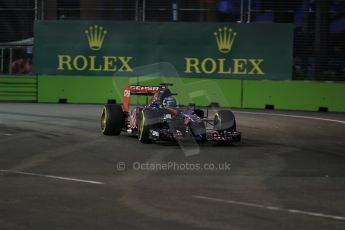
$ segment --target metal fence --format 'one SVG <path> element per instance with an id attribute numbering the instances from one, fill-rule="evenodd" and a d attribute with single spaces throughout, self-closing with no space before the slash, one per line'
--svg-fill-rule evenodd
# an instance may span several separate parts
<path id="1" fill-rule="evenodd" d="M 4 0 L 0 3 L 0 73 L 9 73 L 14 74 L 18 72 L 13 62 L 20 59 L 26 60 L 27 66 L 31 64 L 32 47 L 33 27 L 34 20 L 103 20 L 146 21 L 176 21 L 199 22 L 205 21 L 214 22 L 255 23 L 294 23 L 295 27 L 294 40 L 294 71 L 293 80 L 326 80 L 345 81 L 345 0 L 291 0 L 287 1 L 281 0 L 101 0 L 97 1 L 85 0 Z M 24 73 L 30 73 L 30 67 Z"/>

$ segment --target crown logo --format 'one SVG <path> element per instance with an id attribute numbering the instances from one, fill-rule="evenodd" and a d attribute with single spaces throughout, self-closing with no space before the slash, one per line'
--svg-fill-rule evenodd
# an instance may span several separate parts
<path id="1" fill-rule="evenodd" d="M 90 26 L 88 30 L 85 30 L 85 33 L 87 37 L 90 49 L 96 51 L 101 49 L 105 36 L 107 33 L 107 31 L 103 29 L 103 27 L 96 25 L 92 26 Z"/>
<path id="2" fill-rule="evenodd" d="M 237 35 L 237 33 L 232 31 L 232 29 L 230 28 L 225 27 L 223 28 L 219 28 L 217 32 L 214 32 L 215 37 L 216 39 L 219 52 L 224 53 L 229 53 L 231 50 L 235 39 Z"/>

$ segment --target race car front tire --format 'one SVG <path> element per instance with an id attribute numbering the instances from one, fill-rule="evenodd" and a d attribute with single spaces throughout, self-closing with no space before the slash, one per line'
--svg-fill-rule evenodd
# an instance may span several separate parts
<path id="1" fill-rule="evenodd" d="M 230 110 L 220 110 L 215 114 L 214 119 L 214 130 L 217 131 L 236 131 L 236 122 L 235 117 L 232 111 Z"/>
<path id="2" fill-rule="evenodd" d="M 105 104 L 103 108 L 101 118 L 101 128 L 102 132 L 104 135 L 115 136 L 120 135 L 121 132 L 124 125 L 124 114 L 121 106 L 116 104 Z"/>

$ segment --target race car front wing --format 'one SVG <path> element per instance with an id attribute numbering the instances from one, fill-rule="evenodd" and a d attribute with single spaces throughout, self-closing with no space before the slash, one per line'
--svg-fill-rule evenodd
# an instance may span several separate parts
<path id="1" fill-rule="evenodd" d="M 207 140 L 205 141 L 226 142 L 240 142 L 241 140 L 241 133 L 237 131 L 215 131 L 214 130 L 206 132 L 206 136 L 199 135 L 194 137 L 195 140 L 200 141 Z M 187 132 L 187 134 L 183 131 L 178 130 L 174 129 L 150 129 L 150 134 L 149 138 L 156 141 L 160 140 L 163 141 L 174 141 L 184 139 L 187 135 L 190 137 Z"/>

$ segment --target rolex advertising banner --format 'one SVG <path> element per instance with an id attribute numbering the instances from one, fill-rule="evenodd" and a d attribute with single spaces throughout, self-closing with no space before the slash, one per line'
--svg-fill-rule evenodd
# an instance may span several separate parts
<path id="1" fill-rule="evenodd" d="M 225 23 L 178 23 L 174 22 L 154 23 L 146 23 L 99 21 L 36 21 L 35 26 L 34 57 L 34 73 L 39 74 L 77 75 L 120 76 L 137 76 L 136 68 L 159 63 L 167 63 L 175 68 L 176 75 L 184 77 L 207 78 L 250 79 L 291 79 L 292 65 L 293 24 L 247 24 Z M 156 70 L 152 70 L 153 75 Z"/>

